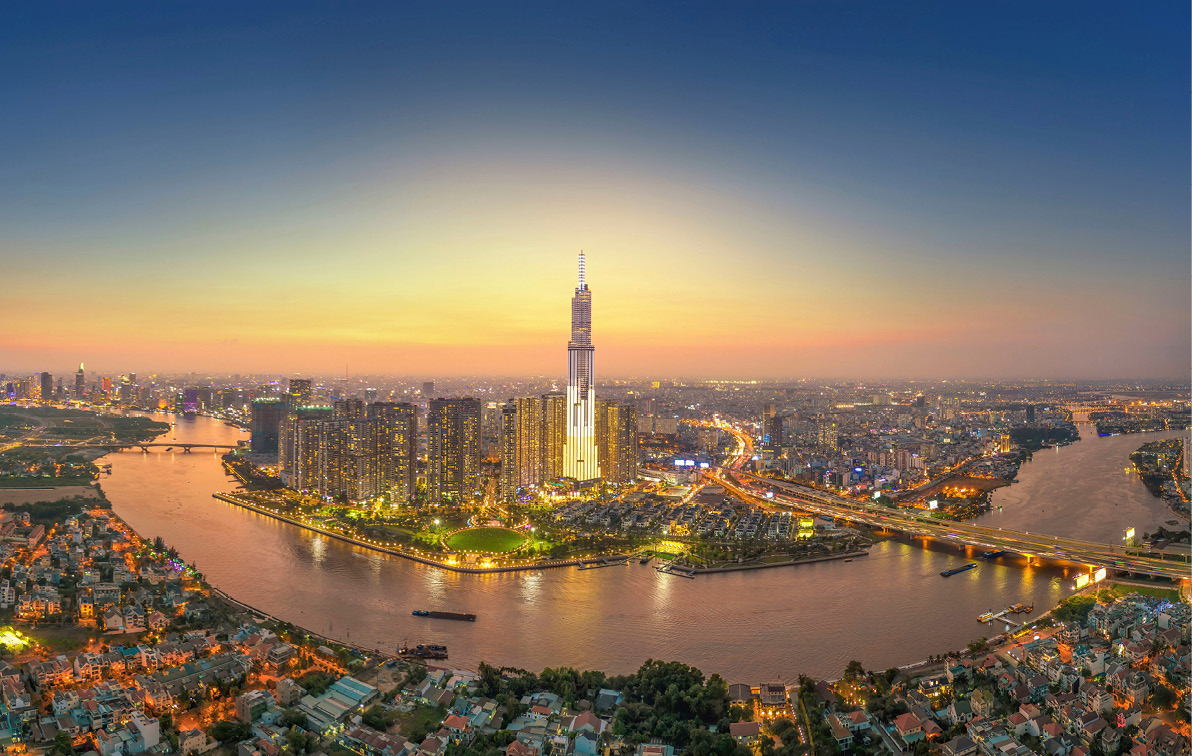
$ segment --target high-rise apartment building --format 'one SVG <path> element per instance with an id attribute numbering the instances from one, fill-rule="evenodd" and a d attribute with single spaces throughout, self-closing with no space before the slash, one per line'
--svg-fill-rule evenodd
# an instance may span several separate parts
<path id="1" fill-rule="evenodd" d="M 417 408 L 411 403 L 378 402 L 369 406 L 369 411 L 376 424 L 376 447 L 381 492 L 390 492 L 395 501 L 405 502 L 416 493 L 417 467 Z"/>
<path id="2" fill-rule="evenodd" d="M 541 413 L 541 449 L 540 460 L 542 481 L 553 480 L 564 476 L 564 454 L 567 436 L 567 394 L 560 392 L 552 392 L 542 396 Z"/>
<path id="3" fill-rule="evenodd" d="M 334 408 L 327 406 L 304 406 L 294 408 L 287 413 L 279 433 L 279 467 L 282 480 L 289 487 L 299 491 L 320 492 L 323 485 L 323 476 L 321 460 L 321 452 L 323 445 L 323 425 L 332 419 Z"/>
<path id="4" fill-rule="evenodd" d="M 476 499 L 480 486 L 480 443 L 481 401 L 474 398 L 431 399 L 428 404 L 427 439 L 428 461 L 427 476 L 428 498 L 431 503 L 438 503 L 444 499 L 466 502 Z"/>
<path id="5" fill-rule="evenodd" d="M 596 433 L 599 465 L 605 480 L 612 483 L 628 483 L 636 479 L 639 450 L 636 406 L 630 402 L 598 399 L 596 405 Z"/>
<path id="6" fill-rule="evenodd" d="M 763 407 L 761 427 L 763 448 L 774 450 L 782 446 L 782 429 L 781 420 L 777 414 L 777 404 L 773 402 L 766 402 Z"/>
<path id="7" fill-rule="evenodd" d="M 250 429 L 251 433 L 250 448 L 253 453 L 264 454 L 279 454 L 279 439 L 280 427 L 285 416 L 286 404 L 278 398 L 270 397 L 253 400 L 251 411 Z"/>
<path id="8" fill-rule="evenodd" d="M 500 496 L 503 501 L 511 501 L 516 497 L 519 486 L 520 460 L 519 429 L 522 419 L 519 413 L 521 403 L 511 401 L 501 407 L 500 429 L 498 433 L 501 464 L 499 482 Z"/>
<path id="9" fill-rule="evenodd" d="M 311 379 L 290 379 L 288 395 L 289 393 L 291 407 L 299 407 L 311 405 L 313 400 L 313 388 Z"/>
<path id="10" fill-rule="evenodd" d="M 819 418 L 816 422 L 815 430 L 816 436 L 816 443 L 821 446 L 833 449 L 837 448 L 838 441 L 837 426 L 835 422 L 826 418 Z"/>
<path id="11" fill-rule="evenodd" d="M 567 425 L 562 475 L 582 482 L 601 478 L 595 434 L 595 414 L 594 347 L 592 342 L 591 291 L 586 284 L 585 257 L 581 251 L 578 266 L 578 283 L 571 303 L 571 338 L 568 344 Z"/>
<path id="12" fill-rule="evenodd" d="M 514 400 L 517 423 L 516 445 L 517 451 L 517 486 L 526 488 L 538 486 L 546 479 L 543 473 L 543 445 L 542 441 L 543 423 L 543 409 L 544 399 L 537 397 L 522 397 Z"/>

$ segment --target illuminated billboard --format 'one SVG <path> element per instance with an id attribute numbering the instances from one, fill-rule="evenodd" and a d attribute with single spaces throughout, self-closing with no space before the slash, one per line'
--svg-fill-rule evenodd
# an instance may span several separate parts
<path id="1" fill-rule="evenodd" d="M 1081 589 L 1085 587 L 1089 584 L 1090 580 L 1090 576 L 1087 574 L 1081 574 L 1076 577 L 1075 583 L 1075 587 L 1077 590 Z"/>
<path id="2" fill-rule="evenodd" d="M 1105 579 L 1107 575 L 1107 569 L 1103 567 L 1095 571 L 1093 575 L 1093 582 L 1099 582 Z"/>

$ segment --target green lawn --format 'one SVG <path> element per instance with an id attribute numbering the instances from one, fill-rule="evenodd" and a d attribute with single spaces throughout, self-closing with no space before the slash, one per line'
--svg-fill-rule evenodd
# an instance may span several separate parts
<path id="1" fill-rule="evenodd" d="M 490 553 L 499 553 L 511 551 L 521 546 L 527 539 L 520 534 L 504 528 L 481 527 L 464 530 L 457 533 L 447 539 L 447 545 L 452 549 L 460 551 L 478 551 Z"/>
<path id="2" fill-rule="evenodd" d="M 1179 600 L 1178 592 L 1176 588 L 1153 587 L 1119 584 L 1113 584 L 1110 588 L 1116 597 L 1121 597 L 1131 593 L 1177 601 Z"/>

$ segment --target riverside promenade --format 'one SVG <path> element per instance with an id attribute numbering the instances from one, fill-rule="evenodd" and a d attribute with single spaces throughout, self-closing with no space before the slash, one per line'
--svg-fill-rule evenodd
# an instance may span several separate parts
<path id="1" fill-rule="evenodd" d="M 394 549 L 317 526 L 254 504 L 233 494 L 215 492 L 212 497 L 268 517 L 363 548 L 413 561 L 444 570 L 459 573 L 482 574 L 534 571 L 551 568 L 574 567 L 601 562 L 601 560 L 614 557 L 609 555 L 561 560 L 549 560 L 518 565 L 484 567 L 464 565 L 453 565 L 399 548 Z M 627 559 L 628 555 L 620 557 Z"/>

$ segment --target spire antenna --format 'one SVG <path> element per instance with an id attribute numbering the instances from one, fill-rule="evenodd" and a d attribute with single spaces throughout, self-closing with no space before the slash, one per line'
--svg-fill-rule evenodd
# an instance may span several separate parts
<path id="1" fill-rule="evenodd" d="M 585 277 L 585 256 L 582 249 L 579 254 L 578 270 L 579 272 L 579 284 L 578 288 L 582 290 L 582 289 L 586 288 Z"/>

